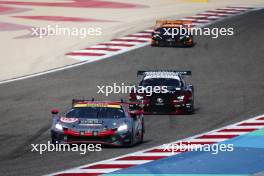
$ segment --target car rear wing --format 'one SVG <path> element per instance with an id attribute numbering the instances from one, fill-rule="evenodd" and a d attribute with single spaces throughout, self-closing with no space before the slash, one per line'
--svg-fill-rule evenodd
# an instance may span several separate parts
<path id="1" fill-rule="evenodd" d="M 98 101 L 99 104 L 100 103 L 113 103 L 122 104 L 126 104 L 130 106 L 128 107 L 140 107 L 142 106 L 142 102 L 140 101 L 126 102 L 122 99 L 119 101 Z M 73 107 L 77 104 L 83 102 L 97 102 L 94 98 L 90 99 L 72 99 L 72 107 Z"/>
<path id="2" fill-rule="evenodd" d="M 137 72 L 137 76 L 143 75 L 148 72 L 158 72 L 156 73 L 163 72 L 170 72 L 177 73 L 181 75 L 187 76 L 191 76 L 192 74 L 192 72 L 191 71 L 187 71 L 173 70 L 150 70 L 148 71 L 139 71 Z"/>
<path id="3" fill-rule="evenodd" d="M 192 25 L 192 21 L 190 20 L 157 20 L 156 23 L 155 28 L 161 27 L 161 26 L 165 25 L 169 25 L 188 26 Z"/>
<path id="4" fill-rule="evenodd" d="M 93 98 L 91 99 L 72 99 L 72 107 L 74 107 L 74 105 L 78 104 L 76 103 L 84 102 L 95 101 L 95 99 Z"/>

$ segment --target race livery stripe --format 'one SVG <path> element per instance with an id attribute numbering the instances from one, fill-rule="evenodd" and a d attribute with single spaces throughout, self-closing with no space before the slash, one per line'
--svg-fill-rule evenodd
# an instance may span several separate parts
<path id="1" fill-rule="evenodd" d="M 153 29 L 148 29 L 137 33 L 114 39 L 108 42 L 98 44 L 94 46 L 80 50 L 70 52 L 65 55 L 75 59 L 82 61 L 87 61 L 91 62 L 99 60 L 129 51 L 137 48 L 146 46 L 150 44 L 151 33 L 153 32 Z M 240 14 L 248 11 L 254 9 L 250 7 L 227 7 L 221 8 L 200 13 L 199 14 L 183 18 L 182 20 L 192 21 L 191 27 L 199 26 L 199 27 L 210 24 L 218 20 L 234 15 Z"/>
<path id="2" fill-rule="evenodd" d="M 191 150 L 193 146 L 187 149 L 175 148 L 173 149 L 167 146 L 172 146 L 184 144 L 195 144 L 200 146 L 198 147 L 202 147 L 203 145 L 212 144 L 229 140 L 238 136 L 258 130 L 264 127 L 264 114 L 259 116 L 234 124 L 202 134 L 178 141 L 144 150 L 118 157 L 82 166 L 57 173 L 49 174 L 49 176 L 68 176 L 99 175 L 113 172 L 119 170 L 124 169 L 158 160 L 168 157 L 180 154 Z"/>

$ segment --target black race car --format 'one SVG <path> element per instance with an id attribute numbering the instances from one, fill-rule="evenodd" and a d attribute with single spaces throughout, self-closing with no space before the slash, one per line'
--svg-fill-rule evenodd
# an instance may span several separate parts
<path id="1" fill-rule="evenodd" d="M 179 114 L 186 113 L 190 114 L 194 112 L 194 88 L 192 84 L 187 84 L 183 78 L 183 76 L 187 75 L 191 75 L 191 71 L 183 71 L 163 70 L 159 71 L 157 70 L 155 71 L 138 71 L 138 75 L 144 76 L 137 87 L 136 85 L 135 88 L 130 94 L 130 101 L 141 101 L 143 105 L 144 114 Z"/>
<path id="2" fill-rule="evenodd" d="M 123 102 L 103 101 L 81 100 L 73 100 L 72 107 L 65 113 L 60 114 L 56 109 L 52 110 L 53 117 L 53 121 L 51 129 L 51 138 L 53 143 L 96 143 L 117 146 L 131 146 L 135 144 L 143 141 L 144 131 L 144 124 L 143 111 L 138 104 L 128 103 Z"/>

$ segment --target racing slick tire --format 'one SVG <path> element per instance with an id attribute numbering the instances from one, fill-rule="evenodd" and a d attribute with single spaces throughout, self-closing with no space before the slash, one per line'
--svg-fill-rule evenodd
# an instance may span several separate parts
<path id="1" fill-rule="evenodd" d="M 140 142 L 138 143 L 143 143 L 144 139 L 144 129 L 142 129 L 141 133 Z"/>
<path id="2" fill-rule="evenodd" d="M 159 47 L 159 42 L 157 41 L 153 42 L 151 44 L 152 47 Z"/>
<path id="3" fill-rule="evenodd" d="M 129 142 L 128 147 L 133 147 L 135 145 L 134 142 L 134 131 L 132 126 L 131 138 L 130 143 Z"/>
<path id="4" fill-rule="evenodd" d="M 192 100 L 192 105 L 188 108 L 185 109 L 186 113 L 190 115 L 193 114 L 194 114 L 194 104 Z"/>
<path id="5" fill-rule="evenodd" d="M 195 109 L 194 106 L 194 95 L 191 102 L 191 106 L 189 108 L 185 108 L 185 112 L 190 115 L 193 114 L 194 114 Z"/>
<path id="6" fill-rule="evenodd" d="M 51 138 L 51 143 L 54 144 L 60 144 L 62 142 L 56 138 L 54 136 L 52 137 Z"/>
<path id="7" fill-rule="evenodd" d="M 58 137 L 55 136 L 57 135 L 53 133 L 55 132 L 51 132 L 51 143 L 54 144 L 60 144 L 61 142 L 60 138 L 59 140 Z"/>

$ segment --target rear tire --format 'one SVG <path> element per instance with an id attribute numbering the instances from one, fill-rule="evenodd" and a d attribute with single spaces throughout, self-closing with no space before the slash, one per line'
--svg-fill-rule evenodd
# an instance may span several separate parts
<path id="1" fill-rule="evenodd" d="M 144 129 L 142 129 L 141 134 L 141 138 L 139 143 L 143 143 L 144 139 Z"/>
<path id="2" fill-rule="evenodd" d="M 130 142 L 129 147 L 133 147 L 134 145 L 134 129 L 133 131 L 134 127 L 132 127 L 131 137 L 131 141 Z"/>
<path id="3" fill-rule="evenodd" d="M 191 108 L 189 108 L 185 110 L 187 114 L 192 115 L 190 114 L 194 114 L 194 101 L 193 99 L 190 107 Z"/>
<path id="4" fill-rule="evenodd" d="M 188 114 L 191 114 L 189 115 L 194 114 L 194 106 L 192 104 L 192 106 L 188 112 Z"/>
<path id="5" fill-rule="evenodd" d="M 155 40 L 152 40 L 151 42 L 151 46 L 154 47 L 159 47 L 160 46 L 159 41 Z"/>

